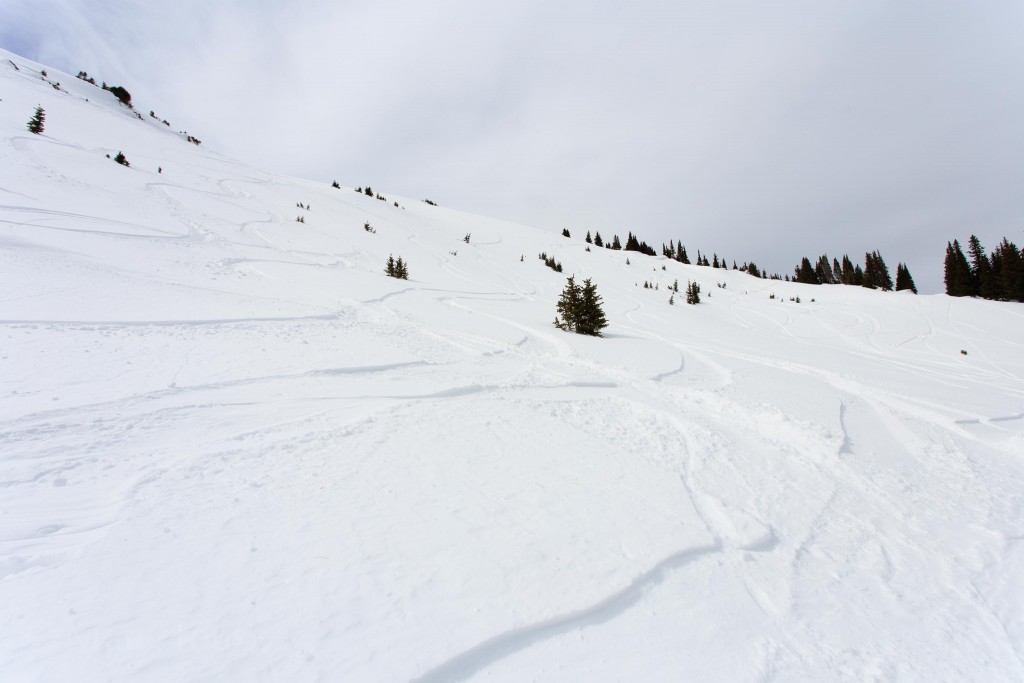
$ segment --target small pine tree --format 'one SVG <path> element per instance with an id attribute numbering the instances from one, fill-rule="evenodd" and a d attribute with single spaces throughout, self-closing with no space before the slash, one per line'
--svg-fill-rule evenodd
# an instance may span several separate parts
<path id="1" fill-rule="evenodd" d="M 30 119 L 27 125 L 29 131 L 35 134 L 40 134 L 44 131 L 45 111 L 41 106 L 37 106 L 34 114 Z"/>
<path id="2" fill-rule="evenodd" d="M 336 189 L 340 189 L 340 183 L 339 185 L 338 181 L 334 180 L 332 183 L 332 188 Z"/>
<path id="3" fill-rule="evenodd" d="M 687 304 L 695 305 L 700 303 L 700 287 L 698 283 L 689 281 L 686 290 L 686 300 Z"/>
<path id="4" fill-rule="evenodd" d="M 401 279 L 408 279 L 408 272 L 407 265 L 400 256 L 396 260 L 391 256 L 389 256 L 385 271 L 389 276 Z"/>
<path id="5" fill-rule="evenodd" d="M 574 276 L 570 276 L 556 305 L 557 315 L 553 324 L 563 330 L 593 336 L 602 336 L 601 332 L 608 324 L 601 306 L 601 297 L 597 294 L 596 287 L 590 279 L 585 280 L 582 287 L 576 284 Z"/>
<path id="6" fill-rule="evenodd" d="M 593 238 L 592 238 L 589 230 L 588 230 L 585 238 L 585 242 L 588 244 L 592 244 L 593 242 Z"/>
<path id="7" fill-rule="evenodd" d="M 569 232 L 568 228 L 564 228 L 561 235 L 568 238 L 571 237 L 570 230 Z"/>
<path id="8" fill-rule="evenodd" d="M 114 158 L 114 161 L 126 167 L 130 167 L 130 163 L 124 155 L 120 150 Z"/>

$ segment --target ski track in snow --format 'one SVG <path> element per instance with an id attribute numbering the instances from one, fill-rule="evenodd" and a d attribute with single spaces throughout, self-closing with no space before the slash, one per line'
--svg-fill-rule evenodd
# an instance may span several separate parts
<path id="1" fill-rule="evenodd" d="M 195 147 L 71 76 L 61 94 L 36 77 L 39 68 L 11 54 L 24 70 L 0 69 L 5 91 L 0 172 L 0 264 L 0 563 L 0 668 L 14 680 L 198 679 L 391 680 L 900 680 L 1024 678 L 1024 315 L 1020 305 L 754 280 L 743 274 L 585 246 L 582 241 L 388 195 L 388 201 L 261 171 Z M 566 335 L 551 324 L 558 295 L 568 275 L 595 280 L 611 324 L 603 340 Z M 19 111 L 44 101 L 49 116 L 45 136 L 24 135 L 24 116 L 5 113 L 9 99 Z M 707 295 L 700 307 L 666 303 L 675 280 L 699 282 Z M 409 261 L 410 280 L 388 279 L 381 268 L 389 254 Z M 533 257 L 542 250 L 563 263 L 564 273 L 554 273 Z M 122 145 L 134 165 L 123 169 L 104 156 Z"/>

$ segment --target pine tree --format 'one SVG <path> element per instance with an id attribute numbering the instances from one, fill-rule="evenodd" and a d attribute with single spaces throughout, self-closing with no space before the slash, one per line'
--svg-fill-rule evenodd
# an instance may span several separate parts
<path id="1" fill-rule="evenodd" d="M 843 285 L 854 285 L 858 284 L 856 280 L 854 265 L 848 255 L 844 254 L 842 262 L 841 275 L 840 280 Z"/>
<path id="2" fill-rule="evenodd" d="M 601 297 L 597 294 L 596 287 L 589 278 L 585 280 L 582 287 L 576 284 L 574 276 L 570 276 L 556 306 L 557 314 L 554 324 L 562 330 L 593 336 L 601 336 L 601 330 L 608 324 L 601 306 Z"/>
<path id="3" fill-rule="evenodd" d="M 1015 244 L 1004 238 L 994 251 L 992 261 L 999 263 L 998 282 L 999 298 L 1007 300 L 1015 300 L 1024 302 L 1024 256 Z"/>
<path id="4" fill-rule="evenodd" d="M 688 304 L 695 305 L 700 303 L 700 287 L 698 283 L 689 281 L 686 290 L 686 303 Z"/>
<path id="5" fill-rule="evenodd" d="M 617 234 L 613 235 L 613 240 L 611 244 L 611 249 L 616 250 L 621 250 L 622 248 L 619 238 Z"/>
<path id="6" fill-rule="evenodd" d="M 588 244 L 592 244 L 594 241 L 591 236 L 590 231 L 588 230 L 585 238 L 585 242 Z"/>
<path id="7" fill-rule="evenodd" d="M 877 288 L 876 281 L 877 278 L 874 258 L 872 253 L 865 253 L 865 264 L 863 272 L 862 287 L 874 289 Z"/>
<path id="8" fill-rule="evenodd" d="M 41 106 L 37 106 L 34 114 L 30 119 L 27 125 L 29 131 L 35 134 L 40 134 L 44 131 L 45 111 Z"/>
<path id="9" fill-rule="evenodd" d="M 870 267 L 870 283 L 871 288 L 878 288 L 884 291 L 892 291 L 893 287 L 893 283 L 887 267 L 884 260 L 878 251 L 876 250 L 866 255 L 866 262 Z M 866 265 L 865 272 L 865 282 L 864 286 L 870 286 L 867 284 L 869 268 Z"/>
<path id="10" fill-rule="evenodd" d="M 590 278 L 584 280 L 581 296 L 581 310 L 576 322 L 576 333 L 594 336 L 602 336 L 601 330 L 609 325 L 601 306 L 602 300 Z"/>
<path id="11" fill-rule="evenodd" d="M 564 228 L 561 235 L 568 238 L 571 237 L 570 230 L 569 232 L 568 228 Z"/>
<path id="12" fill-rule="evenodd" d="M 794 281 L 809 284 L 820 284 L 818 277 L 808 258 L 803 257 L 799 266 L 794 269 L 795 274 Z"/>
<path id="13" fill-rule="evenodd" d="M 603 241 L 600 235 L 599 231 L 595 232 L 594 241 L 595 246 L 599 247 L 603 247 L 604 245 Z"/>
<path id="14" fill-rule="evenodd" d="M 386 274 L 392 277 L 396 277 L 396 264 L 393 255 L 389 255 L 386 265 Z"/>
<path id="15" fill-rule="evenodd" d="M 833 284 L 835 281 L 834 273 L 829 261 L 827 254 L 823 254 L 818 260 L 814 270 L 820 284 Z"/>
<path id="16" fill-rule="evenodd" d="M 971 278 L 970 267 L 957 240 L 953 240 L 952 244 L 947 243 L 947 248 L 944 272 L 944 279 L 946 287 L 946 293 L 951 296 L 969 296 L 971 288 Z"/>
<path id="17" fill-rule="evenodd" d="M 897 269 L 897 275 L 895 289 L 897 291 L 910 290 L 915 294 L 919 293 L 907 266 L 902 263 L 899 263 Z"/>
<path id="18" fill-rule="evenodd" d="M 567 284 L 564 288 L 556 305 L 557 314 L 554 323 L 557 328 L 571 332 L 575 332 L 575 325 L 576 313 L 580 308 L 581 292 L 580 287 L 575 283 L 574 276 L 570 276 L 567 280 Z"/>
<path id="19" fill-rule="evenodd" d="M 120 150 L 114 158 L 114 161 L 126 167 L 130 167 L 130 163 L 124 155 Z"/>
<path id="20" fill-rule="evenodd" d="M 968 252 L 970 256 L 971 282 L 971 293 L 989 299 L 997 298 L 999 288 L 998 284 L 992 276 L 992 264 L 977 236 L 971 235 L 968 242 Z"/>

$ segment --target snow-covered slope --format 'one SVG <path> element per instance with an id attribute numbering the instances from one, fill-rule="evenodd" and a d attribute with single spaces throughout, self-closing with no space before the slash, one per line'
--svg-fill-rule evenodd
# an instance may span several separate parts
<path id="1" fill-rule="evenodd" d="M 582 240 L 437 207 L 375 187 L 388 201 L 252 168 L 193 145 L 148 115 L 139 120 L 109 93 L 50 68 L 44 82 L 39 65 L 0 51 L 0 677 L 4 680 L 645 681 L 714 680 L 1022 680 L 1024 663 L 1024 306 L 1012 304 L 784 283 L 587 246 Z M 552 326 L 558 294 L 570 272 L 596 282 L 611 323 L 603 339 L 566 334 Z M 699 281 L 703 303 L 669 305 L 668 286 Z M 409 261 L 408 281 L 384 277 L 389 253 Z M 47 110 L 43 135 L 25 130 L 37 103 Z M 536 258 L 542 250 L 561 261 L 565 273 L 555 273 Z M 132 162 L 129 169 L 107 159 L 120 151 Z"/>

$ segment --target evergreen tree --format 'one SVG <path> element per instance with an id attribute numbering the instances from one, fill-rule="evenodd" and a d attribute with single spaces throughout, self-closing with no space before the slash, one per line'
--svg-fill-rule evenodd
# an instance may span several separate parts
<path id="1" fill-rule="evenodd" d="M 576 332 L 582 334 L 593 336 L 602 336 L 601 330 L 609 325 L 601 306 L 602 300 L 590 278 L 584 280 L 581 295 L 581 310 L 576 322 Z"/>
<path id="2" fill-rule="evenodd" d="M 844 254 L 842 262 L 841 275 L 841 283 L 845 285 L 854 285 L 858 284 L 856 280 L 854 265 L 848 255 Z"/>
<path id="3" fill-rule="evenodd" d="M 876 281 L 876 269 L 873 254 L 869 253 L 865 253 L 865 264 L 863 272 L 862 287 L 874 289 L 877 288 Z"/>
<path id="4" fill-rule="evenodd" d="M 568 228 L 564 228 L 562 232 L 562 236 L 567 237 L 571 237 L 570 230 L 569 232 Z"/>
<path id="5" fill-rule="evenodd" d="M 717 269 L 719 266 L 719 261 L 717 255 L 717 253 L 713 253 L 713 258 L 712 262 L 711 267 Z"/>
<path id="6" fill-rule="evenodd" d="M 970 256 L 971 284 L 971 294 L 989 299 L 997 298 L 999 287 L 992 275 L 992 265 L 978 237 L 972 234 L 968 242 L 968 252 Z"/>
<path id="7" fill-rule="evenodd" d="M 617 234 L 613 235 L 613 240 L 611 244 L 611 249 L 616 250 L 621 250 L 622 248 L 619 238 Z"/>
<path id="8" fill-rule="evenodd" d="M 919 293 L 907 266 L 902 263 L 899 263 L 897 269 L 897 275 L 895 287 L 896 291 L 910 290 L 915 294 Z"/>
<path id="9" fill-rule="evenodd" d="M 1024 256 L 1015 244 L 1009 241 L 1004 237 L 1002 241 L 993 252 L 993 262 L 998 261 L 999 266 L 998 279 L 998 296 L 1002 299 L 1009 300 L 1024 301 Z"/>
<path id="10" fill-rule="evenodd" d="M 114 161 L 126 167 L 130 167 L 130 163 L 124 155 L 120 150 L 114 158 Z"/>
<path id="11" fill-rule="evenodd" d="M 408 272 L 407 265 L 400 256 L 397 260 L 389 255 L 385 271 L 388 276 L 394 277 L 400 279 L 408 279 Z"/>
<path id="12" fill-rule="evenodd" d="M 971 282 L 970 267 L 957 240 L 953 240 L 952 244 L 947 243 L 947 248 L 944 272 L 944 279 L 946 287 L 946 293 L 951 296 L 970 296 Z"/>
<path id="13" fill-rule="evenodd" d="M 593 336 L 601 336 L 601 330 L 608 324 L 601 306 L 601 297 L 597 294 L 596 287 L 589 278 L 585 280 L 582 287 L 576 284 L 574 276 L 570 276 L 556 306 L 557 314 L 554 324 L 562 330 Z"/>
<path id="14" fill-rule="evenodd" d="M 691 264 L 687 254 L 685 247 L 680 243 L 677 252 L 677 260 L 684 264 Z"/>
<path id="15" fill-rule="evenodd" d="M 44 131 L 45 111 L 41 106 L 37 106 L 34 114 L 30 119 L 27 125 L 29 131 L 35 134 L 40 134 Z"/>
<path id="16" fill-rule="evenodd" d="M 698 283 L 689 281 L 686 290 L 686 303 L 688 304 L 695 305 L 700 303 L 700 287 Z"/>
<path id="17" fill-rule="evenodd" d="M 598 247 L 603 247 L 604 245 L 603 241 L 600 235 L 599 231 L 596 231 L 594 238 L 594 245 Z"/>
<path id="18" fill-rule="evenodd" d="M 794 281 L 807 284 L 821 284 L 808 258 L 807 257 L 803 257 L 799 266 L 794 269 L 795 271 Z"/>
<path id="19" fill-rule="evenodd" d="M 835 278 L 834 273 L 829 261 L 827 254 L 823 254 L 818 260 L 815 269 L 815 273 L 818 280 L 821 284 L 835 284 Z"/>
<path id="20" fill-rule="evenodd" d="M 594 241 L 591 236 L 591 234 L 589 230 L 588 230 L 585 238 L 585 242 L 588 244 L 592 244 Z"/>
<path id="21" fill-rule="evenodd" d="M 872 282 L 873 288 L 878 288 L 884 291 L 892 291 L 893 287 L 893 283 L 889 272 L 884 260 L 878 251 L 875 250 L 869 255 L 872 268 Z"/>

